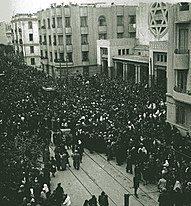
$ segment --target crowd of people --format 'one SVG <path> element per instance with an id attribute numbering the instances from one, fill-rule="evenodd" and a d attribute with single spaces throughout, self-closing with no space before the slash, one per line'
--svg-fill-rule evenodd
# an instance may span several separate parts
<path id="1" fill-rule="evenodd" d="M 150 87 L 142 83 L 136 84 L 118 79 L 110 79 L 102 75 L 95 75 L 85 79 L 79 75 L 76 77 L 55 79 L 36 69 L 22 65 L 14 58 L 9 53 L 3 52 L 0 57 L 5 60 L 1 62 L 1 68 L 0 85 L 1 89 L 0 98 L 0 135 L 2 140 L 0 157 L 3 163 L 3 168 L 0 175 L 6 175 L 7 179 L 1 180 L 1 197 L 2 201 L 13 201 L 17 202 L 18 191 L 23 193 L 23 188 L 26 184 L 28 189 L 26 199 L 21 201 L 22 205 L 30 204 L 35 205 L 31 184 L 39 183 L 39 177 L 32 175 L 32 183 L 28 180 L 22 184 L 24 172 L 25 179 L 30 179 L 29 177 L 35 168 L 46 176 L 46 171 L 41 171 L 38 159 L 42 156 L 45 163 L 51 161 L 55 163 L 58 168 L 64 170 L 69 163 L 67 152 L 64 148 L 57 146 L 64 141 L 65 146 L 75 145 L 79 145 L 79 141 L 83 143 L 83 147 L 87 148 L 91 152 L 105 152 L 107 156 L 108 161 L 115 158 L 118 165 L 127 163 L 126 171 L 135 174 L 136 178 L 145 184 L 152 183 L 156 183 L 163 178 L 163 187 L 158 183 L 161 194 L 159 199 L 160 205 L 166 205 L 162 203 L 166 197 L 172 200 L 172 205 L 181 206 L 174 201 L 173 195 L 182 199 L 185 205 L 189 205 L 191 201 L 189 197 L 191 193 L 191 166 L 190 161 L 191 153 L 190 146 L 185 140 L 190 138 L 188 133 L 186 137 L 182 137 L 178 129 L 166 122 L 165 91 L 155 85 Z M 50 160 L 48 148 L 51 140 L 51 135 L 50 131 L 55 131 L 54 142 L 56 146 L 55 159 Z M 72 151 L 76 154 L 74 166 L 78 170 L 83 151 L 74 147 Z M 70 128 L 72 138 L 67 138 L 63 140 L 60 136 L 60 129 Z M 47 178 L 46 181 L 42 181 L 40 187 L 42 189 L 45 183 L 49 189 L 50 179 Z M 44 193 L 51 199 L 54 192 L 48 196 L 45 191 Z M 47 201 L 38 204 L 48 204 Z M 54 175 L 54 168 L 52 167 L 52 174 Z M 9 193 L 14 190 L 14 195 Z"/>

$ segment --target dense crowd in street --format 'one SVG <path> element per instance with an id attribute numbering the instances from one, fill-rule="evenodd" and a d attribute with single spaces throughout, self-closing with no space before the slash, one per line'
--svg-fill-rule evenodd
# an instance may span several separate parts
<path id="1" fill-rule="evenodd" d="M 1 155 L 3 165 L 9 172 L 11 181 L 13 176 L 17 177 L 12 188 L 11 183 L 3 182 L 1 189 L 2 205 L 36 205 L 59 205 L 70 198 L 60 185 L 52 192 L 50 192 L 50 172 L 54 177 L 56 170 L 65 170 L 66 166 L 70 166 L 68 159 L 67 148 L 72 148 L 74 168 L 79 170 L 84 147 L 91 152 L 106 152 L 108 162 L 115 158 L 118 165 L 127 164 L 126 171 L 134 174 L 135 197 L 139 198 L 137 191 L 140 181 L 144 184 L 157 183 L 160 191 L 159 202 L 161 206 L 171 206 L 191 205 L 191 166 L 190 162 L 191 154 L 190 145 L 184 140 L 189 140 L 190 136 L 182 137 L 178 129 L 166 122 L 165 92 L 157 86 L 150 87 L 144 84 L 136 84 L 118 79 L 109 79 L 101 75 L 95 75 L 85 79 L 81 76 L 59 79 L 54 79 L 42 72 L 30 67 L 17 65 L 10 60 L 1 64 L 1 70 L 0 85 L 1 89 L 0 98 L 0 137 L 5 144 L 1 144 Z M 56 146 L 55 157 L 50 157 L 48 148 L 51 141 L 51 130 L 54 134 L 53 141 Z M 67 128 L 71 131 L 71 135 L 67 135 L 63 138 L 61 130 Z M 43 155 L 44 169 L 41 168 L 41 163 L 37 161 Z M 4 188 L 5 184 L 10 186 L 9 190 Z M 9 148 L 14 148 L 13 152 L 9 152 Z M 89 200 L 86 205 L 92 205 Z"/>

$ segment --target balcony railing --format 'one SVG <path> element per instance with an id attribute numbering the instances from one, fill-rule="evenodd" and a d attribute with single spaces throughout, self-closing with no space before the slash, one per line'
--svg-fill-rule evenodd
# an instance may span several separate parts
<path id="1" fill-rule="evenodd" d="M 189 54 L 189 50 L 187 49 L 175 49 L 174 53 L 177 54 Z"/>
<path id="2" fill-rule="evenodd" d="M 174 89 L 174 91 L 181 93 L 187 93 L 188 89 L 187 91 L 186 88 L 183 88 L 179 86 L 175 86 Z"/>
<path id="3" fill-rule="evenodd" d="M 57 63 L 65 63 L 67 62 L 63 59 L 54 59 L 54 62 Z"/>
<path id="4" fill-rule="evenodd" d="M 48 57 L 46 56 L 42 56 L 39 58 L 44 59 L 48 59 Z"/>
<path id="5" fill-rule="evenodd" d="M 48 43 L 44 41 L 44 42 L 41 43 L 44 45 L 46 45 Z"/>

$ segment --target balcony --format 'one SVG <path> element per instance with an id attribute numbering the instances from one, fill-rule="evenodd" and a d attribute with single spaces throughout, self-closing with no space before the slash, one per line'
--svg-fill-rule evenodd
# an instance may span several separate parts
<path id="1" fill-rule="evenodd" d="M 177 11 L 177 18 L 175 22 L 176 23 L 191 23 L 191 17 L 190 13 L 189 4 L 188 7 L 183 9 L 180 9 L 183 7 L 179 7 L 179 9 Z"/>
<path id="2" fill-rule="evenodd" d="M 63 32 L 63 28 L 57 28 L 57 30 L 56 30 L 58 34 L 62 34 Z"/>
<path id="3" fill-rule="evenodd" d="M 88 34 L 88 27 L 81 27 L 80 30 L 81 30 L 81 34 Z"/>
<path id="4" fill-rule="evenodd" d="M 71 45 L 66 45 L 66 51 L 69 52 L 67 51 L 72 51 L 73 50 L 73 46 Z"/>
<path id="5" fill-rule="evenodd" d="M 117 33 L 123 33 L 124 31 L 124 27 L 122 26 L 117 26 Z"/>
<path id="6" fill-rule="evenodd" d="M 174 69 L 184 70 L 188 70 L 189 68 L 189 50 L 182 50 L 176 49 L 174 53 Z"/>
<path id="7" fill-rule="evenodd" d="M 46 57 L 41 56 L 41 63 L 45 65 L 49 64 L 48 63 L 48 57 L 44 56 Z"/>
<path id="8" fill-rule="evenodd" d="M 101 33 L 107 33 L 107 26 L 99 26 L 98 28 L 98 32 Z"/>
<path id="9" fill-rule="evenodd" d="M 82 47 L 82 51 L 89 51 L 89 45 L 87 44 L 83 44 L 81 45 Z"/>
<path id="10" fill-rule="evenodd" d="M 136 24 L 129 24 L 128 26 L 128 30 L 131 34 L 132 31 L 132 33 L 136 32 Z"/>
<path id="11" fill-rule="evenodd" d="M 190 105 L 191 103 L 191 91 L 187 90 L 183 92 L 179 92 L 179 90 L 178 92 L 179 88 L 175 87 L 173 91 L 173 98 L 178 101 L 183 102 Z"/>
<path id="12" fill-rule="evenodd" d="M 63 59 L 56 59 L 54 60 L 55 66 L 56 67 L 71 67 L 73 64 L 73 62 L 66 61 Z"/>
<path id="13" fill-rule="evenodd" d="M 71 34 L 72 32 L 72 28 L 70 27 L 66 27 L 65 30 L 66 34 Z"/>

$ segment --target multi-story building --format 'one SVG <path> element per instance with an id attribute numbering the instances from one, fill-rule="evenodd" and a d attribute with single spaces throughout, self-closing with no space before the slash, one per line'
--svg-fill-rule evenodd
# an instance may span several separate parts
<path id="1" fill-rule="evenodd" d="M 38 12 L 39 37 L 41 45 L 41 62 L 47 73 L 58 76 L 62 76 L 65 74 L 76 74 L 80 73 L 84 75 L 91 75 L 94 73 L 100 72 L 100 68 L 97 65 L 97 49 L 96 40 L 101 39 L 126 38 L 135 36 L 135 31 L 129 33 L 129 23 L 130 15 L 134 17 L 136 10 L 135 6 L 105 5 L 94 4 L 82 5 L 58 5 L 53 4 L 50 8 Z"/>
<path id="2" fill-rule="evenodd" d="M 11 21 L 12 27 L 13 44 L 15 52 L 18 53 L 22 54 L 24 58 L 24 60 L 26 64 L 37 68 L 41 66 L 40 61 L 40 49 L 39 42 L 38 27 L 38 23 L 36 14 L 15 14 L 17 15 L 13 16 Z"/>
<path id="3" fill-rule="evenodd" d="M 166 87 L 166 77 L 167 63 L 168 41 L 168 20 L 169 4 L 159 2 L 150 4 L 148 3 L 140 3 L 136 9 L 136 15 L 132 16 L 130 13 L 129 23 L 127 31 L 130 32 L 134 31 L 136 35 L 129 35 L 130 38 L 121 40 L 122 43 L 121 46 L 118 39 L 112 39 L 113 45 L 115 41 L 119 47 L 113 47 L 109 45 L 108 49 L 112 55 L 108 54 L 108 58 L 113 60 L 113 62 L 108 64 L 110 64 L 114 71 L 114 77 L 121 77 L 125 80 L 130 79 L 136 83 L 141 82 L 155 83 L 160 84 Z M 106 48 L 104 40 L 98 42 L 98 53 L 101 52 L 100 48 Z M 100 54 L 99 57 L 102 56 L 103 60 L 98 60 L 98 64 L 105 66 L 100 63 L 105 59 L 105 55 Z M 111 78 L 112 76 L 109 74 L 112 72 L 107 72 Z"/>
<path id="4" fill-rule="evenodd" d="M 191 3 L 180 3 L 172 6 L 171 13 L 169 20 L 169 38 L 168 61 L 168 70 L 167 77 L 168 75 L 167 94 L 167 121 L 174 125 L 178 127 L 183 134 L 187 132 L 191 132 L 191 67 L 190 69 L 191 61 L 191 56 L 190 52 L 191 48 L 191 44 L 189 38 L 191 35 Z"/>
<path id="5" fill-rule="evenodd" d="M 5 22 L 0 22 L 0 44 L 11 45 L 12 43 L 11 27 L 11 25 Z"/>

